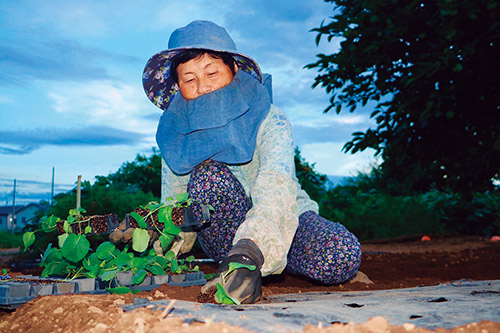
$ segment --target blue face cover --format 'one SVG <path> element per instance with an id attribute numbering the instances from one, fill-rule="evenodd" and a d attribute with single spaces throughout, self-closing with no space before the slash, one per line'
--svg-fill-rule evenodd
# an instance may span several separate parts
<path id="1" fill-rule="evenodd" d="M 157 142 L 163 157 L 167 164 L 174 173 L 180 175 L 187 174 L 198 164 L 206 160 L 211 159 L 231 165 L 243 164 L 251 161 L 255 150 L 257 133 L 260 125 L 270 110 L 271 98 L 266 87 L 251 75 L 240 69 L 229 85 L 192 100 L 185 100 L 178 91 L 169 106 L 164 112 L 160 119 L 156 137 Z"/>

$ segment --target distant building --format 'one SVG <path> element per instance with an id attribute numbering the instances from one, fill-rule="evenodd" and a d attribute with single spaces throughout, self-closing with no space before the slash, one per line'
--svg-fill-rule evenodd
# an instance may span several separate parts
<path id="1" fill-rule="evenodd" d="M 16 206 L 14 211 L 15 219 L 13 217 L 13 206 L 0 206 L 0 230 L 7 231 L 20 231 L 28 224 L 32 222 L 36 212 L 40 210 L 47 211 L 48 207 L 41 205 L 37 203 L 31 203 L 24 206 Z"/>

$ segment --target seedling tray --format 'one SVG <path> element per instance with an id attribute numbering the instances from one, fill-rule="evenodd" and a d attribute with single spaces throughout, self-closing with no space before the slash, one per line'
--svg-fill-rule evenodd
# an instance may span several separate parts
<path id="1" fill-rule="evenodd" d="M 74 222 L 71 226 L 73 233 L 78 234 L 85 234 L 85 228 L 90 225 L 92 231 L 88 234 L 92 235 L 101 234 L 105 234 L 110 233 L 118 227 L 120 222 L 117 214 L 109 214 L 105 215 L 96 215 L 87 217 L 90 221 L 80 222 Z M 56 223 L 57 232 L 60 234 L 64 233 L 63 226 L 65 220 L 61 220 Z"/>
<path id="2" fill-rule="evenodd" d="M 23 275 L 7 281 L 0 281 L 0 308 L 5 309 L 15 309 L 38 296 L 70 294 L 73 293 L 98 294 L 104 294 L 109 293 L 106 289 L 110 286 L 109 282 L 98 279 L 85 279 L 63 280 L 52 278 L 42 278 L 37 276 L 27 275 Z M 163 284 L 186 287 L 190 286 L 203 285 L 207 282 L 202 271 L 173 275 L 147 276 L 140 285 L 130 285 L 130 279 L 127 280 L 126 272 L 120 273 L 117 277 L 121 286 L 126 286 L 133 290 L 148 291 L 152 290 Z M 112 282 L 111 287 L 118 287 L 117 283 Z"/>
<path id="3" fill-rule="evenodd" d="M 172 214 L 172 219 L 177 226 L 184 232 L 189 232 L 198 231 L 207 227 L 210 225 L 210 212 L 208 206 L 202 205 L 202 211 L 203 221 L 200 223 L 196 221 L 196 218 L 192 209 L 187 207 L 181 208 L 176 208 Z M 157 220 L 157 215 L 153 214 L 153 216 L 148 218 L 145 222 L 147 223 L 147 229 L 154 230 L 158 228 L 160 230 L 164 228 L 163 224 L 158 222 L 154 223 L 151 219 Z M 126 214 L 125 219 L 125 230 L 131 227 L 136 228 L 138 227 L 138 223 L 130 214 Z M 136 213 L 140 213 L 137 210 Z"/>

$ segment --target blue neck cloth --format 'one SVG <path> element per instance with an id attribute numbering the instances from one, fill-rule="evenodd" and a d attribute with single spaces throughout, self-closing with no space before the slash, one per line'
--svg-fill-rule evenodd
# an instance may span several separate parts
<path id="1" fill-rule="evenodd" d="M 240 69 L 229 85 L 192 100 L 185 100 L 179 91 L 160 119 L 156 135 L 157 142 L 163 157 L 167 164 L 174 173 L 181 175 L 189 173 L 196 165 L 206 160 L 211 159 L 228 164 L 243 164 L 252 160 L 255 149 L 257 133 L 260 125 L 270 110 L 271 99 L 265 86 L 249 74 Z"/>

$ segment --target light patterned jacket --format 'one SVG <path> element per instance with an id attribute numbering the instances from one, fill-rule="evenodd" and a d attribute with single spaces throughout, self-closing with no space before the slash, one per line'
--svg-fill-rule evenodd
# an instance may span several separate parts
<path id="1" fill-rule="evenodd" d="M 263 276 L 281 273 L 287 264 L 287 255 L 298 225 L 298 217 L 301 213 L 311 210 L 318 213 L 318 206 L 301 187 L 295 175 L 293 138 L 291 125 L 287 116 L 272 104 L 270 111 L 260 126 L 257 137 L 256 148 L 252 161 L 244 165 L 228 166 L 243 186 L 247 195 L 252 201 L 252 207 L 247 214 L 245 220 L 237 230 L 233 243 L 234 244 L 240 239 L 250 239 L 258 246 L 264 256 L 264 264 L 261 270 Z M 174 175 L 163 160 L 162 167 L 162 201 L 177 194 L 186 192 L 190 174 L 180 176 Z"/>

